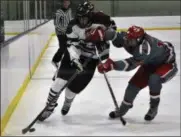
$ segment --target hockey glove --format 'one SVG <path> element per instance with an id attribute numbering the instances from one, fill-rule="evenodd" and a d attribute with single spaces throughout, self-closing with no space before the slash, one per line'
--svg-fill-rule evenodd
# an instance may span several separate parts
<path id="1" fill-rule="evenodd" d="M 72 62 L 72 64 L 76 66 L 79 72 L 82 72 L 83 71 L 83 67 L 81 63 L 80 64 L 80 59 L 81 51 L 78 49 L 73 45 L 72 44 L 69 48 L 68 46 L 68 51 L 70 55 L 70 58 Z"/>
<path id="2" fill-rule="evenodd" d="M 104 63 L 98 65 L 98 72 L 101 73 L 108 72 L 114 69 L 114 67 L 115 63 L 109 58 L 110 59 L 106 59 L 108 60 Z"/>
<path id="3" fill-rule="evenodd" d="M 102 41 L 104 41 L 105 33 L 105 32 L 104 28 L 100 27 L 96 27 L 98 28 L 91 28 L 87 30 L 86 31 L 85 33 L 86 41 L 90 42 L 94 42 L 94 43 Z"/>

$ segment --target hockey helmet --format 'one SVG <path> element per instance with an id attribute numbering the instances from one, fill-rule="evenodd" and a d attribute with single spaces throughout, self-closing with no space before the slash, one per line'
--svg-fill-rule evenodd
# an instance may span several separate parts
<path id="1" fill-rule="evenodd" d="M 130 27 L 129 27 L 127 32 L 126 35 L 125 39 L 127 44 L 125 45 L 131 46 L 135 46 L 140 44 L 143 40 L 145 33 L 144 29 L 142 27 L 136 26 L 132 26 Z"/>
<path id="2" fill-rule="evenodd" d="M 127 34 L 127 38 L 130 39 L 139 39 L 143 37 L 145 33 L 143 28 L 142 28 L 138 26 L 130 26 L 132 27 L 128 28 Z"/>
<path id="3" fill-rule="evenodd" d="M 84 28 L 89 24 L 91 16 L 90 18 L 90 12 L 91 12 L 89 8 L 85 3 L 85 6 L 83 2 L 83 4 L 79 4 L 79 6 L 77 8 L 76 13 L 76 17 L 80 26 L 80 27 Z"/>
<path id="4" fill-rule="evenodd" d="M 82 4 L 85 6 L 87 6 L 87 7 L 90 11 L 94 11 L 94 4 L 90 3 L 92 2 L 86 1 Z"/>

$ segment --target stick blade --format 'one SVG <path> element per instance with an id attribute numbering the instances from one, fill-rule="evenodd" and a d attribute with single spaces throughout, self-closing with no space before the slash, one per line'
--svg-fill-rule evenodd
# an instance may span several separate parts
<path id="1" fill-rule="evenodd" d="M 29 128 L 26 128 L 22 129 L 22 134 L 26 134 L 29 130 Z"/>
<path id="2" fill-rule="evenodd" d="M 125 127 L 127 123 L 126 121 L 123 117 L 120 117 L 120 120 Z"/>

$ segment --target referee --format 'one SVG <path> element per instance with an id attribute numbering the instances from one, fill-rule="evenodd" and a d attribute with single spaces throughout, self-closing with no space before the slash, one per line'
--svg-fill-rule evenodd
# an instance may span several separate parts
<path id="1" fill-rule="evenodd" d="M 62 7 L 56 11 L 55 17 L 54 20 L 55 29 L 57 38 L 58 38 L 59 44 L 59 48 L 55 54 L 52 59 L 52 63 L 57 69 L 59 65 L 57 64 L 60 62 L 63 55 L 66 49 L 66 43 L 67 39 L 66 35 L 66 31 L 68 24 L 72 18 L 72 12 L 70 6 L 70 0 L 63 0 L 62 5 Z"/>

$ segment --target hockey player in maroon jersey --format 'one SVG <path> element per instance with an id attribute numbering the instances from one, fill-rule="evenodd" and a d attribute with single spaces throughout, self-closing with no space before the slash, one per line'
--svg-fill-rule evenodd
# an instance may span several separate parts
<path id="1" fill-rule="evenodd" d="M 176 74 L 178 70 L 177 67 L 175 54 L 173 45 L 169 42 L 165 42 L 153 37 L 145 32 L 143 28 L 136 26 L 131 26 L 127 32 L 121 32 L 109 31 L 105 32 L 105 40 L 111 40 L 115 47 L 123 47 L 126 51 L 132 55 L 132 57 L 124 59 L 117 61 L 113 61 L 112 59 L 108 59 L 105 63 L 97 65 L 99 73 L 108 72 L 112 70 L 121 71 L 129 71 L 139 67 L 139 68 L 135 74 L 129 82 L 125 92 L 124 98 L 120 106 L 120 112 L 116 111 L 112 111 L 109 115 L 112 119 L 120 116 L 124 116 L 128 111 L 129 109 L 133 107 L 133 102 L 140 90 L 141 90 L 147 86 L 149 87 L 150 101 L 150 107 L 144 118 L 145 120 L 150 121 L 154 119 L 158 112 L 158 106 L 159 108 L 161 90 L 164 83 L 165 83 L 172 79 Z"/>
<path id="2" fill-rule="evenodd" d="M 94 9 L 94 5 L 90 2 L 86 1 L 85 3 L 84 1 L 84 5 L 88 7 L 91 12 L 90 12 L 92 15 L 92 21 L 94 22 L 98 22 L 105 25 L 105 26 L 113 28 L 115 31 L 117 28 L 115 21 L 112 19 L 111 18 L 109 15 L 107 15 L 100 11 L 95 11 Z"/>

